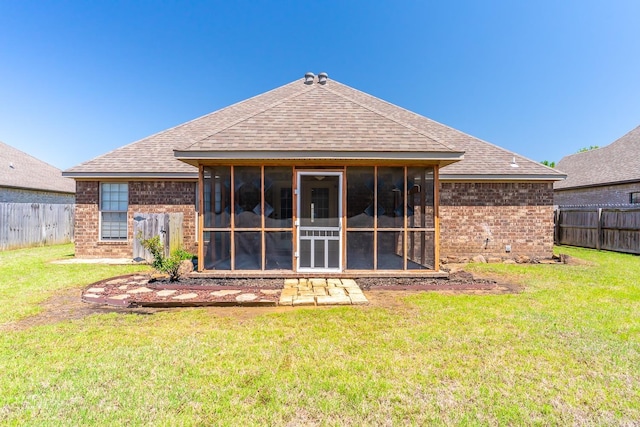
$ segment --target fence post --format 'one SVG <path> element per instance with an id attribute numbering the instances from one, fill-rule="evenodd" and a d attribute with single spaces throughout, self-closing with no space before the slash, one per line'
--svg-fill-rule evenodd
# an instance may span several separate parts
<path id="1" fill-rule="evenodd" d="M 603 243 L 602 219 L 602 208 L 598 208 L 598 214 L 597 218 L 598 218 L 597 230 L 596 249 L 600 250 Z"/>
<path id="2" fill-rule="evenodd" d="M 560 226 L 559 222 L 560 218 L 560 207 L 558 207 L 558 208 L 554 210 L 554 244 L 560 244 L 559 237 L 559 230 Z"/>

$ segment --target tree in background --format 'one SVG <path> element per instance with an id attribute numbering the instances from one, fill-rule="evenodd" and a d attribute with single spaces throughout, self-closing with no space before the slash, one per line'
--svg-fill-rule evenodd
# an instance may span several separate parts
<path id="1" fill-rule="evenodd" d="M 596 145 L 591 145 L 593 146 L 585 147 L 584 147 L 578 150 L 577 153 L 585 152 L 588 151 L 600 148 L 600 147 Z"/>
<path id="2" fill-rule="evenodd" d="M 553 168 L 555 168 L 556 164 L 555 161 L 552 161 L 544 160 L 540 162 L 540 163 L 546 166 Z"/>

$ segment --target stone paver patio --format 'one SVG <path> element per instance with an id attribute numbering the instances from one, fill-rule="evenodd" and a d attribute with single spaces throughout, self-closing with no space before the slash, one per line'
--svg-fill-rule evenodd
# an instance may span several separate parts
<path id="1" fill-rule="evenodd" d="M 301 306 L 342 305 L 353 305 L 368 304 L 368 300 L 364 295 L 361 289 L 353 279 L 334 279 L 314 278 L 308 279 L 303 278 L 299 279 L 285 279 L 284 288 L 280 296 L 279 305 Z"/>

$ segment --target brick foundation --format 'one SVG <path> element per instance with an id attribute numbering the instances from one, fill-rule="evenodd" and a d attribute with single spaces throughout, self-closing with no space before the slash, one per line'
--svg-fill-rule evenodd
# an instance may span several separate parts
<path id="1" fill-rule="evenodd" d="M 130 258 L 133 254 L 133 213 L 168 213 L 183 212 L 183 234 L 184 248 L 193 253 L 197 252 L 196 233 L 195 190 L 196 182 L 170 181 L 129 181 L 128 234 L 127 242 L 107 241 L 99 241 L 99 181 L 76 181 L 76 204 L 75 253 L 77 257 L 86 258 Z"/>
<path id="2" fill-rule="evenodd" d="M 442 262 L 453 261 L 465 261 L 476 255 L 506 259 L 547 258 L 552 257 L 553 237 L 553 189 L 551 183 L 455 183 L 445 182 L 441 184 L 440 199 L 440 257 Z M 511 252 L 506 252 L 506 245 L 511 245 Z"/>

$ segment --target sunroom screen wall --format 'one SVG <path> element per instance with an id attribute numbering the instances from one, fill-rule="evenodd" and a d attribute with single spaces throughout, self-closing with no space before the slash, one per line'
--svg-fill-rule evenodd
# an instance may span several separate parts
<path id="1" fill-rule="evenodd" d="M 298 169 L 294 166 L 205 166 L 200 168 L 200 200 L 208 199 L 209 203 L 199 203 L 199 238 L 199 270 L 234 270 L 247 271 L 282 270 L 291 271 L 295 266 L 294 252 L 298 250 L 295 221 L 298 216 L 293 189 L 296 185 L 296 170 L 313 170 L 309 168 Z M 345 271 L 396 270 L 410 270 L 437 269 L 437 167 L 348 166 L 330 169 L 344 171 L 343 201 L 342 264 Z M 289 209 L 285 203 L 291 203 L 291 218 L 282 218 L 282 213 Z M 286 202 L 281 199 L 287 194 L 291 194 L 291 202 Z M 206 197 L 205 189 L 210 189 L 210 197 Z M 356 215 L 361 223 L 354 222 Z"/>

